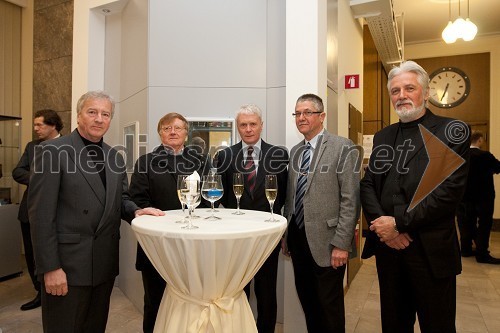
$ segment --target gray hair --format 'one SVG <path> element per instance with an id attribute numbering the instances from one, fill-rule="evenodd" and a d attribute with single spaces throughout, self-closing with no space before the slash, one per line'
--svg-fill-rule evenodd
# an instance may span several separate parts
<path id="1" fill-rule="evenodd" d="M 387 86 L 390 95 L 390 88 L 391 82 L 393 78 L 399 75 L 407 72 L 411 72 L 417 74 L 417 80 L 421 86 L 424 91 L 427 91 L 429 86 L 429 75 L 420 65 L 413 61 L 404 61 L 398 66 L 392 68 L 388 75 L 388 81 Z"/>
<path id="2" fill-rule="evenodd" d="M 239 111 L 236 114 L 236 121 L 238 121 L 238 117 L 242 114 L 249 115 L 257 115 L 262 122 L 262 112 L 258 106 L 253 104 L 248 104 L 240 107 Z"/>
<path id="3" fill-rule="evenodd" d="M 317 112 L 324 112 L 324 105 L 322 99 L 317 95 L 310 93 L 309 93 L 301 95 L 297 100 L 296 103 L 308 101 L 311 102 L 314 106 Z"/>
<path id="4" fill-rule="evenodd" d="M 81 96 L 78 101 L 77 104 L 77 114 L 80 114 L 86 101 L 93 99 L 101 99 L 108 100 L 111 104 L 111 115 L 113 116 L 114 114 L 115 102 L 113 98 L 110 95 L 103 91 L 89 91 Z"/>

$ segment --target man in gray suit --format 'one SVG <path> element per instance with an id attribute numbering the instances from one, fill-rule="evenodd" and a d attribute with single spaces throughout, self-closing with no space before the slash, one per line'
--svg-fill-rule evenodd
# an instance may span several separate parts
<path id="1" fill-rule="evenodd" d="M 328 133 L 323 127 L 325 115 L 322 99 L 314 94 L 305 94 L 297 99 L 294 116 L 297 128 L 304 136 L 304 140 L 292 148 L 290 156 L 287 196 L 284 213 L 290 223 L 283 244 L 284 253 L 291 256 L 294 270 L 296 290 L 305 314 L 308 332 L 327 332 L 332 333 L 345 332 L 345 322 L 343 288 L 343 281 L 347 262 L 350 256 L 355 256 L 355 242 L 354 233 L 360 210 L 359 187 L 360 153 L 351 140 Z"/>
<path id="2" fill-rule="evenodd" d="M 129 198 L 127 191 L 128 185 L 123 158 L 117 151 L 103 142 L 103 137 L 109 128 L 114 110 L 114 103 L 110 96 L 103 92 L 88 92 L 79 99 L 77 106 L 78 127 L 69 135 L 41 143 L 36 149 L 28 197 L 28 209 L 33 241 L 37 274 L 42 286 L 42 320 L 45 333 L 70 332 L 101 333 L 105 331 L 109 309 L 109 302 L 115 278 L 118 274 L 118 260 L 121 217 L 129 222 L 133 217 L 145 214 L 162 215 L 161 211 L 151 208 L 139 209 Z"/>

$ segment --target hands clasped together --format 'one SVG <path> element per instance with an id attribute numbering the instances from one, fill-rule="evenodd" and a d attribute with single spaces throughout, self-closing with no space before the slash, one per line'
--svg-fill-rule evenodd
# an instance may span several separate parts
<path id="1" fill-rule="evenodd" d="M 408 247 L 413 240 L 408 233 L 401 233 L 397 230 L 396 225 L 395 218 L 391 216 L 382 216 L 372 221 L 370 226 L 370 230 L 375 232 L 379 238 L 381 242 L 383 242 L 388 246 L 394 249 L 400 250 Z"/>

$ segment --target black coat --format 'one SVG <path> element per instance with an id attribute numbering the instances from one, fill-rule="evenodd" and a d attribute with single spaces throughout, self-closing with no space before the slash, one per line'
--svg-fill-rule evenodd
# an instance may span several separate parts
<path id="1" fill-rule="evenodd" d="M 178 198 L 177 191 L 177 176 L 191 174 L 196 170 L 201 176 L 208 173 L 211 165 L 207 159 L 198 153 L 192 148 L 186 146 L 181 155 L 169 155 L 163 146 L 159 146 L 152 152 L 142 156 L 137 160 L 131 180 L 129 192 L 132 199 L 140 208 L 150 207 L 154 207 L 164 211 L 171 210 L 181 209 L 181 204 Z M 142 270 L 147 266 L 153 267 L 151 263 L 140 246 L 141 245 L 137 245 L 136 269 Z M 202 199 L 200 206 L 208 207 L 207 203 Z"/>
<path id="2" fill-rule="evenodd" d="M 495 197 L 495 192 L 493 174 L 497 174 L 500 173 L 500 161 L 494 157 L 494 155 L 487 151 L 483 151 L 477 148 L 472 148 L 470 151 L 470 166 L 466 190 L 463 201 L 476 202 L 492 201 Z"/>
<path id="3" fill-rule="evenodd" d="M 414 149 L 408 155 L 404 164 L 408 171 L 399 175 L 399 187 L 402 201 L 394 205 L 394 214 L 399 232 L 408 232 L 413 239 L 418 239 L 422 245 L 424 254 L 430 265 L 433 275 L 437 278 L 458 274 L 461 270 L 461 261 L 455 223 L 455 211 L 464 193 L 467 177 L 468 163 L 464 163 L 448 177 L 439 184 L 412 209 L 407 210 L 413 198 L 429 162 L 429 157 L 421 136 L 414 144 Z M 387 172 L 375 172 L 384 163 L 396 164 L 386 154 L 382 154 L 380 149 L 390 147 L 394 148 L 399 124 L 396 123 L 385 128 L 375 134 L 372 153 L 370 159 L 369 166 L 361 183 L 361 199 L 363 211 L 368 223 L 381 216 L 388 215 L 381 206 L 381 195 Z M 467 135 L 463 140 L 449 140 L 450 129 L 456 120 L 437 116 L 428 109 L 421 124 L 433 135 L 468 162 L 470 140 Z M 380 242 L 375 232 L 369 231 L 361 258 L 368 258 L 374 255 L 377 246 L 387 246 Z M 433 161 L 444 168 L 449 164 L 445 156 L 433 156 Z"/>
<path id="4" fill-rule="evenodd" d="M 277 174 L 278 190 L 278 195 L 273 208 L 274 212 L 279 213 L 285 202 L 287 183 L 287 177 L 288 173 L 287 168 L 289 157 L 286 149 L 278 146 L 274 146 L 267 143 L 262 140 L 257 173 L 255 183 L 253 194 L 249 193 L 248 184 L 244 184 L 244 192 L 240 200 L 240 208 L 261 211 L 270 211 L 269 203 L 265 195 L 265 175 L 273 174 Z M 227 208 L 237 208 L 237 201 L 233 191 L 233 174 L 238 172 L 244 174 L 245 170 L 244 166 L 245 158 L 242 148 L 242 142 L 238 143 L 219 152 L 217 158 L 218 173 L 221 174 L 224 189 L 224 193 L 220 203 Z"/>

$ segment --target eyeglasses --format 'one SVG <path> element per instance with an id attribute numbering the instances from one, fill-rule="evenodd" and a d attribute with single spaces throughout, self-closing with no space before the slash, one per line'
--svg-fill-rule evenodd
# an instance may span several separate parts
<path id="1" fill-rule="evenodd" d="M 302 115 L 307 118 L 311 117 L 314 114 L 319 114 L 323 113 L 319 111 L 314 112 L 312 111 L 305 111 L 303 112 L 298 112 L 292 113 L 292 116 L 298 118 L 300 118 Z"/>
<path id="2" fill-rule="evenodd" d="M 168 133 L 172 131 L 173 128 L 174 132 L 179 132 L 185 129 L 184 127 L 176 126 L 168 126 L 166 127 L 162 127 L 161 129 L 164 133 Z"/>

